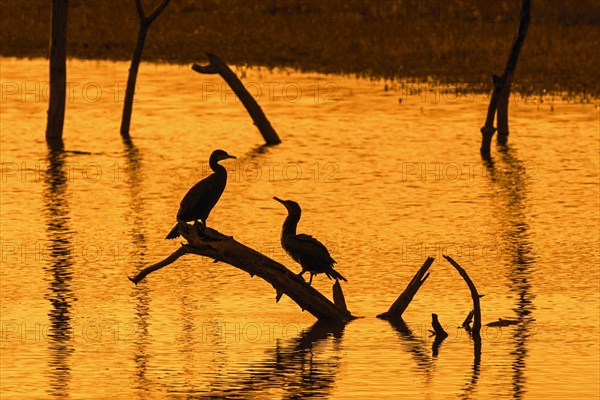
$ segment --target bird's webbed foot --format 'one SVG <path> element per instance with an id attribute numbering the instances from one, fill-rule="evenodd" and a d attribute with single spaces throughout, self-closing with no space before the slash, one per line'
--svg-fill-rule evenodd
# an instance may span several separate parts
<path id="1" fill-rule="evenodd" d="M 206 223 L 203 221 L 194 220 L 194 227 L 196 230 L 199 237 L 201 237 L 206 240 L 214 240 L 210 238 L 209 238 L 206 233 Z"/>
<path id="2" fill-rule="evenodd" d="M 226 235 L 225 237 L 218 234 L 218 232 L 212 230 L 207 228 L 205 222 L 196 220 L 194 223 L 194 227 L 196 230 L 199 237 L 204 241 L 217 241 L 226 240 Z M 233 239 L 233 236 L 229 237 Z"/>
<path id="3" fill-rule="evenodd" d="M 288 276 L 292 279 L 298 282 L 305 283 L 307 283 L 306 282 L 303 277 L 299 274 L 292 273 Z"/>
<path id="4" fill-rule="evenodd" d="M 303 270 L 298 274 L 295 276 L 298 277 L 302 282 L 306 283 L 306 281 L 303 277 L 303 275 L 306 271 L 307 270 Z M 310 281 L 312 281 L 312 274 L 311 277 Z M 309 284 L 310 286 L 310 283 Z"/>

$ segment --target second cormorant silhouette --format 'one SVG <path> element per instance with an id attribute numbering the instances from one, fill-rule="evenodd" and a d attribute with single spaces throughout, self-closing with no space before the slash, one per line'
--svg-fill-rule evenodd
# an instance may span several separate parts
<path id="1" fill-rule="evenodd" d="M 187 193 L 181 201 L 179 210 L 177 214 L 177 219 L 188 222 L 201 220 L 201 230 L 203 231 L 206 226 L 206 221 L 211 211 L 218 201 L 226 186 L 227 178 L 227 170 L 217 162 L 236 157 L 230 155 L 223 150 L 214 150 L 209 159 L 209 165 L 214 173 L 195 184 Z M 165 239 L 172 239 L 176 238 L 180 235 L 177 224 L 176 224 Z"/>
<path id="2" fill-rule="evenodd" d="M 284 200 L 274 197 L 274 199 L 284 205 L 288 211 L 288 215 L 283 224 L 281 239 L 281 244 L 285 251 L 290 255 L 292 259 L 300 264 L 302 268 L 299 276 L 308 271 L 310 274 L 309 286 L 312 282 L 313 276 L 319 273 L 325 273 L 329 279 L 333 278 L 348 281 L 332 267 L 337 262 L 332 258 L 327 249 L 321 242 L 309 235 L 303 234 L 296 234 L 296 228 L 301 216 L 301 209 L 298 203 L 290 200 Z"/>

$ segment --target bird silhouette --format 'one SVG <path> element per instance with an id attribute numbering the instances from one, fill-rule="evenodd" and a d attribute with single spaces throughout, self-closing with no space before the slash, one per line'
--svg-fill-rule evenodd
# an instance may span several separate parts
<path id="1" fill-rule="evenodd" d="M 296 229 L 301 216 L 301 209 L 298 203 L 291 200 L 284 200 L 274 197 L 274 199 L 284 205 L 288 211 L 288 215 L 283 224 L 281 236 L 281 244 L 283 248 L 291 257 L 295 261 L 301 265 L 302 270 L 298 276 L 302 276 L 306 271 L 310 273 L 309 286 L 312 282 L 313 276 L 320 273 L 325 273 L 329 279 L 333 278 L 348 281 L 332 267 L 337 262 L 332 258 L 327 249 L 322 243 L 310 235 L 304 234 L 296 234 Z"/>
<path id="2" fill-rule="evenodd" d="M 200 220 L 201 228 L 202 232 L 206 226 L 206 221 L 211 211 L 218 201 L 222 194 L 226 186 L 227 180 L 227 170 L 218 162 L 226 159 L 237 158 L 222 150 L 214 150 L 209 159 L 209 165 L 213 172 L 212 174 L 195 184 L 182 199 L 177 215 L 177 221 L 181 220 L 187 222 Z M 177 223 L 165 238 L 168 239 L 173 239 L 180 236 Z"/>

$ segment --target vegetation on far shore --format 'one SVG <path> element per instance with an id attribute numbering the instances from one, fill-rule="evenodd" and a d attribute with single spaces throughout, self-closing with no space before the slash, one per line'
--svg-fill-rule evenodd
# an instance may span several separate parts
<path id="1" fill-rule="evenodd" d="M 491 73 L 501 74 L 518 24 L 520 1 L 514 0 L 261 0 L 173 0 L 151 27 L 147 38 L 143 60 L 179 63 L 205 62 L 207 53 L 214 53 L 230 64 L 275 67 L 290 67 L 306 71 L 349 74 L 390 79 L 432 79 L 443 82 L 463 83 L 475 87 L 491 87 Z M 598 49 L 600 45 L 600 2 L 593 0 L 544 0 L 533 2 L 531 24 L 518 65 L 514 89 L 527 92 L 562 91 L 599 96 Z M 134 48 L 139 23 L 134 1 L 98 1 L 69 1 L 68 56 L 86 59 L 130 60 Z M 0 51 L 1 56 L 32 57 L 48 57 L 51 1 L 45 0 L 2 0 Z M 148 13 L 157 4 L 158 0 L 143 0 Z"/>

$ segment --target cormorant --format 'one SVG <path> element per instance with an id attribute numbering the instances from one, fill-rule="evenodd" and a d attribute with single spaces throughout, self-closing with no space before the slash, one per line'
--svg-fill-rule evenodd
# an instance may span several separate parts
<path id="1" fill-rule="evenodd" d="M 309 286 L 312 282 L 313 276 L 319 273 L 325 273 L 329 279 L 333 278 L 348 281 L 340 273 L 334 270 L 333 266 L 336 262 L 330 255 L 328 250 L 321 242 L 309 235 L 303 234 L 296 234 L 296 228 L 301 216 L 301 209 L 298 203 L 290 200 L 284 200 L 274 197 L 274 199 L 284 205 L 288 211 L 288 215 L 283 224 L 281 238 L 281 244 L 284 250 L 290 255 L 292 259 L 300 264 L 302 268 L 299 276 L 308 271 L 310 274 Z"/>
<path id="2" fill-rule="evenodd" d="M 235 159 L 236 157 L 230 155 L 223 150 L 214 150 L 209 159 L 209 165 L 214 173 L 195 184 L 182 199 L 179 210 L 177 214 L 177 221 L 182 220 L 186 222 L 201 220 L 201 231 L 206 227 L 206 221 L 211 211 L 218 201 L 225 188 L 227 180 L 227 170 L 217 162 L 231 158 Z M 177 223 L 166 237 L 166 239 L 173 239 L 180 236 Z"/>

